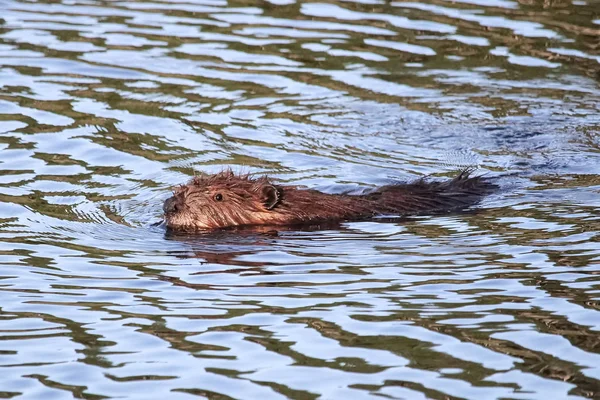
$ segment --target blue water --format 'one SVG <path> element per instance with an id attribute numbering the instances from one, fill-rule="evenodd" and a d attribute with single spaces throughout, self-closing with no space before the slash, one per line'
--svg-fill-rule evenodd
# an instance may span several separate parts
<path id="1" fill-rule="evenodd" d="M 600 15 L 595 1 L 429 0 L 411 2 L 374 0 L 329 2 L 189 0 L 137 1 L 0 1 L 0 398 L 37 399 L 176 399 L 183 398 L 236 399 L 583 399 L 600 397 L 600 49 Z M 496 178 L 502 189 L 467 213 L 345 223 L 309 230 L 214 232 L 201 235 L 168 235 L 160 225 L 162 204 L 173 188 L 200 172 L 217 172 L 228 166 L 239 172 L 264 173 L 282 182 L 330 192 L 359 191 L 396 180 L 451 177 L 461 168 L 471 167 Z"/>

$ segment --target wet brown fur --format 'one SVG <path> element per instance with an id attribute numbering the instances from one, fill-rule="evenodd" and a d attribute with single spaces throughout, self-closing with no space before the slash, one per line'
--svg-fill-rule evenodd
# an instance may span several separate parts
<path id="1" fill-rule="evenodd" d="M 191 231 L 250 225 L 289 225 L 341 220 L 362 220 L 378 215 L 406 215 L 443 213 L 463 209 L 474 204 L 496 187 L 485 177 L 470 177 L 470 170 L 463 171 L 454 179 L 442 182 L 430 182 L 422 179 L 412 183 L 385 185 L 365 195 L 327 194 L 314 190 L 273 184 L 267 177 L 254 178 L 248 175 L 238 175 L 228 170 L 217 174 L 195 177 L 187 184 L 176 189 L 173 196 L 164 202 L 165 220 L 168 228 L 177 231 Z"/>

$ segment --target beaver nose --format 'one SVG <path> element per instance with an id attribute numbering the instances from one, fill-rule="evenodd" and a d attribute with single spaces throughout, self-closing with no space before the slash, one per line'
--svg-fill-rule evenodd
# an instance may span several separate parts
<path id="1" fill-rule="evenodd" d="M 181 208 L 178 204 L 177 200 L 174 196 L 172 197 L 171 197 L 165 201 L 163 207 L 163 211 L 166 213 L 172 213 L 176 212 Z"/>

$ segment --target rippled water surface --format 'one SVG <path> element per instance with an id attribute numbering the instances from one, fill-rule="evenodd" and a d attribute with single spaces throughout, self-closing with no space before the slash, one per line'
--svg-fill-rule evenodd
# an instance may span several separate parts
<path id="1" fill-rule="evenodd" d="M 328 2 L 191 0 L 119 1 L 70 0 L 0 1 L 0 398 L 47 399 L 176 399 L 185 398 L 236 399 L 579 399 L 600 397 L 600 1 L 520 0 L 333 1 Z M 201 172 L 216 172 L 225 168 L 270 175 L 281 181 L 336 193 L 431 175 L 434 179 L 452 176 L 460 168 L 477 165 L 481 174 L 497 177 L 502 189 L 470 213 L 345 223 L 313 230 L 285 230 L 276 235 L 250 231 L 181 236 L 167 234 L 161 226 L 162 204 L 174 186 Z"/>

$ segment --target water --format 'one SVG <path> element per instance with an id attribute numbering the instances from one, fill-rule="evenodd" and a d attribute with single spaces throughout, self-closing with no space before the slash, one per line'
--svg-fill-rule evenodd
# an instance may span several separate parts
<path id="1" fill-rule="evenodd" d="M 99 398 L 146 399 L 283 399 L 579 399 L 600 397 L 600 87 L 600 3 L 593 1 L 436 0 L 397 2 L 374 0 L 329 2 L 189 0 L 139 1 L 0 1 L 0 398 L 38 399 Z M 249 231 L 187 236 L 168 235 L 159 225 L 162 205 L 172 188 L 199 172 L 215 172 L 230 166 L 241 172 L 266 173 L 281 181 L 336 193 L 425 176 L 448 177 L 473 164 L 498 179 L 503 189 L 470 213 L 349 223 L 313 230 L 283 230 L 277 235 Z"/>

